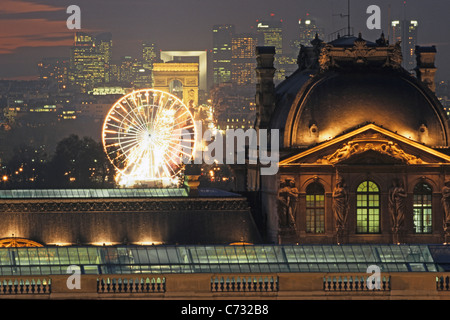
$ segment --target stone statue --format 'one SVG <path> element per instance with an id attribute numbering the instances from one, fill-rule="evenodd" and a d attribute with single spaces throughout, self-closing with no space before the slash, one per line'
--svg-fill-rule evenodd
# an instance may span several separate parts
<path id="1" fill-rule="evenodd" d="M 291 179 L 287 179 L 280 184 L 280 189 L 278 193 L 278 198 L 280 202 L 281 206 L 281 210 L 280 223 L 281 226 L 288 226 L 295 223 L 295 214 L 296 210 L 297 200 L 299 193 L 298 189 L 295 186 L 295 181 Z"/>
<path id="2" fill-rule="evenodd" d="M 392 230 L 396 239 L 393 240 L 396 244 L 398 241 L 398 232 L 404 220 L 406 211 L 406 201 L 407 195 L 402 185 L 398 179 L 394 179 L 393 184 L 389 192 L 389 197 L 388 206 L 390 214 L 392 226 Z"/>
<path id="3" fill-rule="evenodd" d="M 340 237 L 345 228 L 345 224 L 346 224 L 349 206 L 348 199 L 348 192 L 345 184 L 342 178 L 337 181 L 337 182 L 332 195 L 333 202 L 332 204 L 333 212 L 336 222 L 336 229 L 338 233 L 338 237 Z M 339 238 L 337 242 L 340 242 Z"/>
<path id="4" fill-rule="evenodd" d="M 444 230 L 450 232 L 450 180 L 446 180 L 448 181 L 445 181 L 444 186 L 442 190 L 442 197 L 441 202 L 444 209 Z"/>

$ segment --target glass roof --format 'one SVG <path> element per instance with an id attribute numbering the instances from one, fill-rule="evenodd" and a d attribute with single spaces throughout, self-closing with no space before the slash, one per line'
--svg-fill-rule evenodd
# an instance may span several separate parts
<path id="1" fill-rule="evenodd" d="M 83 274 L 184 273 L 225 273 L 308 272 L 366 272 L 369 265 L 377 265 L 383 272 L 423 272 L 450 271 L 450 246 L 428 245 L 244 245 L 219 245 L 171 246 L 162 245 L 158 246 L 135 246 L 91 247 L 87 246 L 16 248 L 0 248 L 0 275 L 38 275 L 67 274 L 67 268 L 71 265 L 79 266 Z"/>
<path id="2" fill-rule="evenodd" d="M 138 188 L 134 189 L 130 188 L 124 188 L 122 189 L 34 189 L 0 190 L 0 199 L 41 199 L 50 198 L 54 199 L 71 198 L 128 198 L 151 197 L 188 197 L 188 191 L 183 188 Z M 202 197 L 242 197 L 238 194 L 223 190 L 211 188 L 199 188 L 199 195 Z"/>
<path id="3" fill-rule="evenodd" d="M 37 198 L 35 199 L 44 198 L 120 198 L 153 197 L 187 197 L 188 194 L 185 188 L 151 188 L 143 189 L 46 189 L 0 190 L 0 199 L 26 199 Z"/>

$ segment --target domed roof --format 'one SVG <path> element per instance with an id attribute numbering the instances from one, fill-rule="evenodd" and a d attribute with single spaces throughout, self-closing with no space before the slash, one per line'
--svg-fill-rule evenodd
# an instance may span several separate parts
<path id="1" fill-rule="evenodd" d="M 271 119 L 271 128 L 280 129 L 281 143 L 284 148 L 297 147 L 307 147 L 328 140 L 357 127 L 368 123 L 372 123 L 406 137 L 430 146 L 448 146 L 448 135 L 449 131 L 447 118 L 435 94 L 423 85 L 413 76 L 401 68 L 381 67 L 378 62 L 376 67 L 367 66 L 331 68 L 321 71 L 308 69 L 298 70 L 276 88 L 276 106 Z"/>

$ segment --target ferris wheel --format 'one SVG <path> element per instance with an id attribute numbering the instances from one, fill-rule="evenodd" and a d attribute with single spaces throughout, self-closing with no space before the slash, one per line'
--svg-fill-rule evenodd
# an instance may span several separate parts
<path id="1" fill-rule="evenodd" d="M 102 134 L 103 146 L 108 158 L 115 167 L 118 173 L 116 177 L 119 184 L 131 186 L 137 182 L 162 181 L 174 181 L 182 169 L 183 163 L 191 159 L 195 151 L 196 131 L 193 115 L 184 103 L 174 95 L 163 91 L 152 89 L 143 89 L 127 94 L 116 102 L 109 111 L 104 121 Z"/>

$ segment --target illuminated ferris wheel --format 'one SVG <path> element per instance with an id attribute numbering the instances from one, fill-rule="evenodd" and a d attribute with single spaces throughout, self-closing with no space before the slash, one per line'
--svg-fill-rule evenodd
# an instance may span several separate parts
<path id="1" fill-rule="evenodd" d="M 119 184 L 129 186 L 140 182 L 161 181 L 170 181 L 174 182 L 182 169 L 182 164 L 191 159 L 195 150 L 196 130 L 192 114 L 185 104 L 175 96 L 163 91 L 152 89 L 143 89 L 127 94 L 114 104 L 108 113 L 104 122 L 102 136 L 104 149 L 109 159 L 119 173 L 116 177 Z"/>

